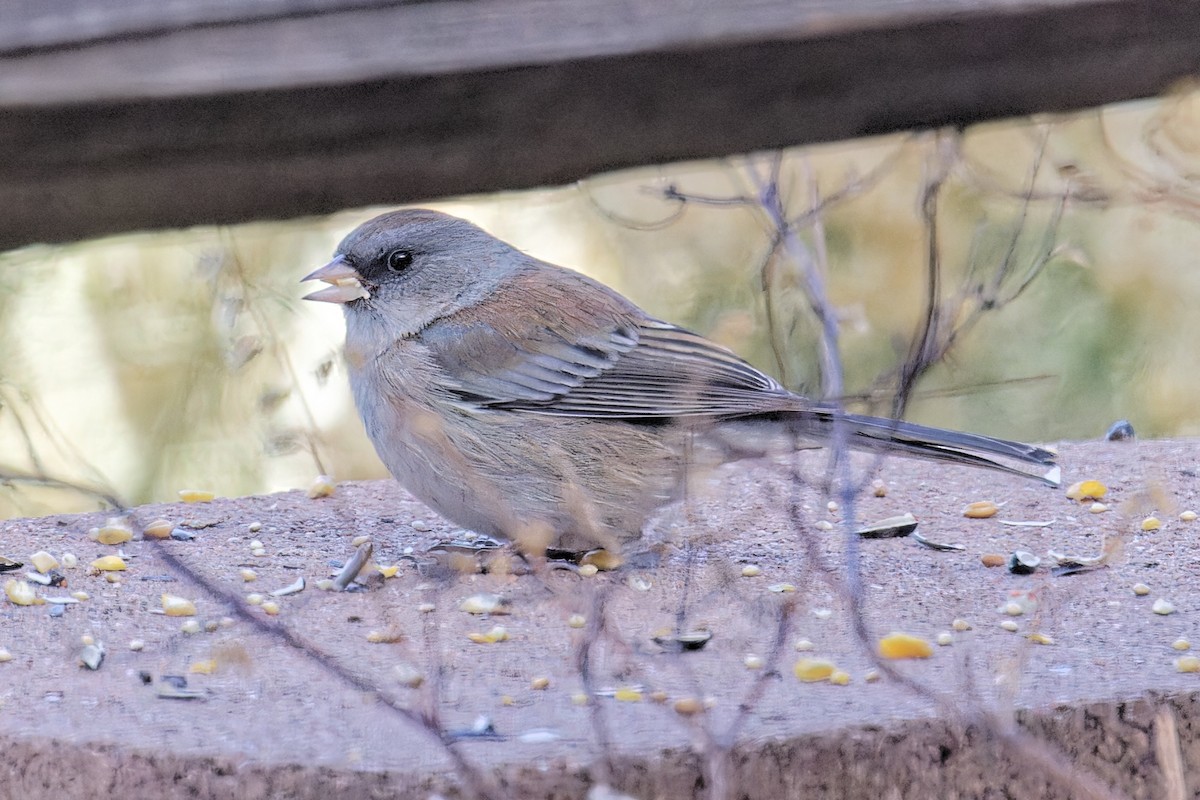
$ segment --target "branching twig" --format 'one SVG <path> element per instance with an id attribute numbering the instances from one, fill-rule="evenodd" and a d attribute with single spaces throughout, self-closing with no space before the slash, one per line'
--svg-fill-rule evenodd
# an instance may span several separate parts
<path id="1" fill-rule="evenodd" d="M 616 771 L 612 760 L 614 756 L 611 733 L 603 703 L 598 701 L 593 671 L 593 649 L 602 639 L 601 635 L 608 627 L 605 617 L 607 594 L 606 590 L 598 590 L 593 597 L 592 611 L 588 616 L 584 633 L 579 639 L 574 654 L 576 671 L 580 677 L 581 684 L 588 703 L 589 715 L 597 745 L 601 754 L 601 773 L 598 783 L 610 785 Z"/>
<path id="2" fill-rule="evenodd" d="M 46 475 L 35 475 L 23 474 L 5 471 L 0 471 L 0 485 L 21 484 L 67 490 L 75 492 L 98 499 L 108 505 L 111 509 L 120 510 L 124 508 L 122 501 L 113 494 L 108 491 L 65 480 L 59 479 Z"/>
<path id="3" fill-rule="evenodd" d="M 169 567 L 230 608 L 233 614 L 261 634 L 294 648 L 331 676 L 350 687 L 375 697 L 386 707 L 438 745 L 454 766 L 455 773 L 479 800 L 504 800 L 479 769 L 460 752 L 455 738 L 441 726 L 437 714 L 412 710 L 390 691 L 378 683 L 355 672 L 286 625 L 269 621 L 249 610 L 239 597 L 194 569 L 156 540 L 148 539 L 147 543 Z"/>
<path id="4" fill-rule="evenodd" d="M 235 279 L 243 289 L 244 307 L 251 315 L 260 329 L 266 334 L 278 363 L 282 366 L 296 390 L 302 412 L 308 425 L 303 434 L 307 449 L 319 473 L 327 474 L 315 437 L 315 431 L 319 430 L 315 415 L 304 393 L 301 389 L 302 385 L 290 355 L 290 350 L 278 346 L 281 339 L 269 317 L 264 313 L 258 302 L 253 302 L 257 288 L 248 276 L 231 242 L 227 246 L 227 257 L 222 262 L 228 264 Z"/>

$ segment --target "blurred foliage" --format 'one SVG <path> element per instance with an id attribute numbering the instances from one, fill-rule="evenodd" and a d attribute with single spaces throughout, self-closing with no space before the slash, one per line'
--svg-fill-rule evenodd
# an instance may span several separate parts
<path id="1" fill-rule="evenodd" d="M 895 384 L 876 380 L 904 362 L 924 312 L 929 247 L 921 200 L 940 170 L 945 175 L 935 207 L 943 299 L 986 280 L 1011 250 L 1017 278 L 1050 242 L 1047 264 L 1016 301 L 982 314 L 917 386 L 907 416 L 915 421 L 1028 440 L 1099 437 L 1114 419 L 1129 418 L 1143 437 L 1200 433 L 1199 384 L 1191 343 L 1200 339 L 1200 273 L 1192 263 L 1200 247 L 1200 93 L 1182 93 L 1162 100 L 1063 117 L 983 125 L 963 132 L 896 136 L 786 152 L 777 186 L 804 242 L 827 274 L 829 295 L 837 311 L 848 394 L 867 393 L 863 406 L 886 413 Z M 241 495 L 304 486 L 320 471 L 347 480 L 385 475 L 357 421 L 338 356 L 342 333 L 338 309 L 300 302 L 299 277 L 323 263 L 345 232 L 382 209 L 362 209 L 325 219 L 125 236 L 64 247 L 31 247 L 0 258 L 0 475 L 17 479 L 0 490 L 0 517 L 95 508 L 97 497 L 21 479 L 41 475 L 110 493 L 132 503 L 171 499 L 184 486 Z M 432 205 L 469 218 L 535 256 L 588 272 L 633 298 L 653 314 L 709 334 L 803 392 L 819 389 L 818 334 L 797 265 L 771 253 L 772 222 L 756 201 L 764 156 L 607 174 L 566 188 Z"/>

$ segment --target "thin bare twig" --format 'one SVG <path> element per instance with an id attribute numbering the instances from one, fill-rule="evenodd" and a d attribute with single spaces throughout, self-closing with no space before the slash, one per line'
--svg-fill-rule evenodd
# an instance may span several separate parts
<path id="1" fill-rule="evenodd" d="M 305 395 L 300 389 L 302 385 L 288 349 L 277 346 L 281 340 L 271 320 L 263 311 L 257 300 L 258 287 L 250 280 L 231 240 L 227 245 L 227 256 L 222 262 L 228 265 L 238 283 L 243 288 L 244 307 L 255 321 L 256 325 L 265 333 L 278 363 L 283 367 L 296 391 L 307 425 L 303 435 L 307 449 L 319 473 L 328 474 L 321 457 L 315 436 L 315 431 L 319 430 L 315 415 Z"/>
<path id="2" fill-rule="evenodd" d="M 147 538 L 147 543 L 170 568 L 228 607 L 234 615 L 260 633 L 295 649 L 343 684 L 377 698 L 384 706 L 438 745 L 452 763 L 456 774 L 472 794 L 480 800 L 507 800 L 490 783 L 479 769 L 461 753 L 453 736 L 441 726 L 437 715 L 408 708 L 399 697 L 380 684 L 355 672 L 286 625 L 269 621 L 250 611 L 241 598 L 194 569 L 158 541 Z"/>
<path id="3" fill-rule="evenodd" d="M 121 510 L 125 507 L 121 500 L 109 491 L 45 475 L 33 475 L 4 471 L 0 471 L 0 485 L 9 484 L 20 484 L 46 487 L 71 491 L 95 498 L 103 502 L 115 510 Z"/>

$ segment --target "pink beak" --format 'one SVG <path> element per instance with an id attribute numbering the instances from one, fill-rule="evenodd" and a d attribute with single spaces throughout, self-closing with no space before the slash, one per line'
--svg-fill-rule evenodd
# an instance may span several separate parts
<path id="1" fill-rule="evenodd" d="M 307 295 L 302 299 L 343 304 L 358 299 L 370 299 L 370 294 L 361 282 L 361 275 L 345 261 L 344 256 L 337 256 L 334 260 L 304 277 L 301 281 L 319 280 L 331 285 L 330 286 Z"/>

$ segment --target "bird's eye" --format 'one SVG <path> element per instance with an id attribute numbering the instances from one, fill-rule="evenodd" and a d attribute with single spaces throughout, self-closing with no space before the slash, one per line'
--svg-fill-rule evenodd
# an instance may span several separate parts
<path id="1" fill-rule="evenodd" d="M 405 250 L 394 250 L 387 257 L 387 267 L 390 272 L 395 273 L 401 273 L 413 263 L 413 256 L 412 252 Z"/>

